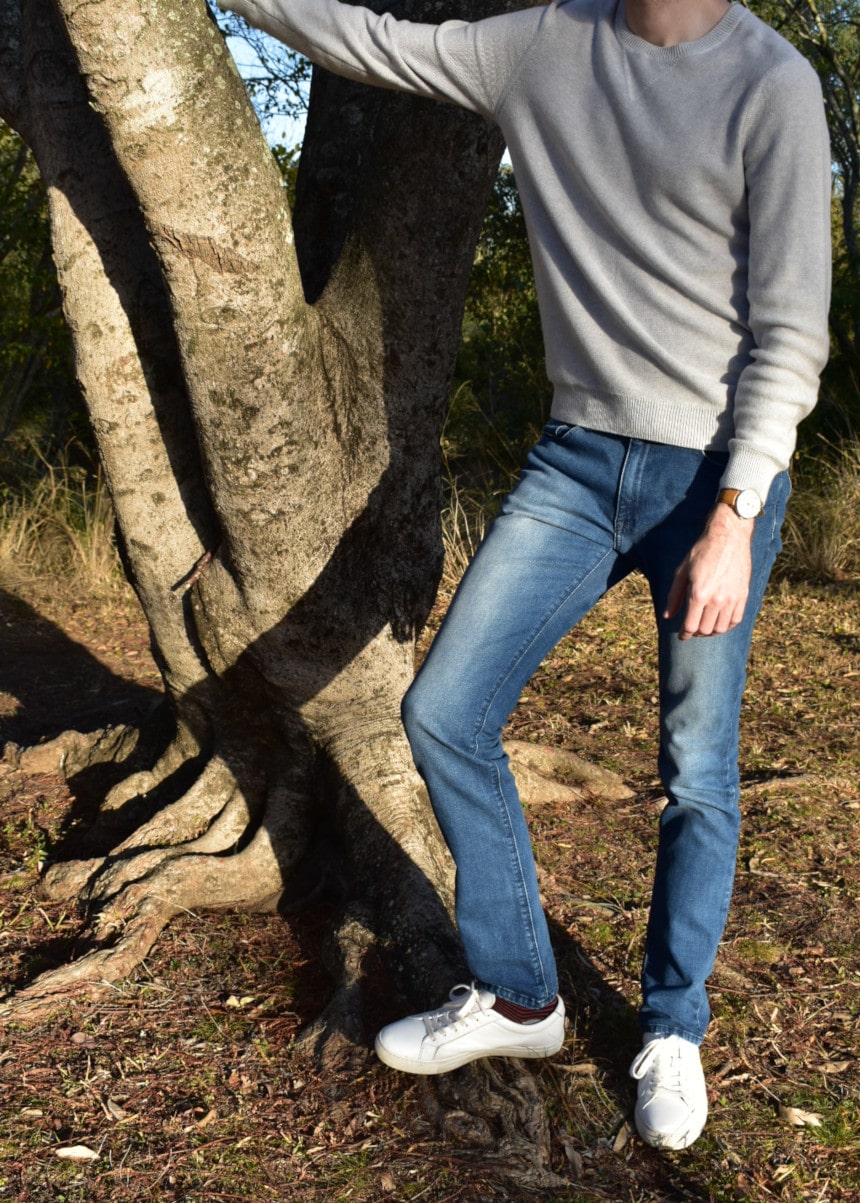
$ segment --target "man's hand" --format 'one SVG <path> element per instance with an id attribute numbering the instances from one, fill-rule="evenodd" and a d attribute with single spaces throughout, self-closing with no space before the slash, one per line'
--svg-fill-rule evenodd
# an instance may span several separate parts
<path id="1" fill-rule="evenodd" d="M 750 546 L 755 520 L 740 519 L 727 504 L 718 503 L 709 516 L 704 532 L 676 571 L 663 617 L 669 620 L 678 613 L 686 600 L 686 608 L 678 638 L 684 640 L 697 636 L 707 636 L 724 633 L 738 625 L 743 618 L 751 577 L 751 557 Z"/>

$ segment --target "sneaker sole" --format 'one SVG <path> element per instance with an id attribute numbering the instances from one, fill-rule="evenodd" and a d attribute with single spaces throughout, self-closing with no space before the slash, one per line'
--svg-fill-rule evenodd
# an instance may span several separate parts
<path id="1" fill-rule="evenodd" d="M 377 1038 L 374 1048 L 377 1056 L 386 1065 L 400 1071 L 418 1075 L 429 1076 L 447 1073 L 473 1061 L 495 1057 L 503 1057 L 525 1059 L 543 1059 L 556 1055 L 564 1045 L 564 1035 L 554 1046 L 538 1049 L 531 1049 L 520 1047 L 500 1048 L 484 1051 L 477 1051 L 441 1061 L 415 1061 L 392 1054 Z"/>
<path id="2" fill-rule="evenodd" d="M 661 1150 L 678 1151 L 688 1148 L 700 1137 L 705 1125 L 704 1121 L 699 1127 L 692 1127 L 679 1133 L 668 1134 L 652 1131 L 637 1121 L 636 1126 L 642 1140 L 651 1147 Z"/>

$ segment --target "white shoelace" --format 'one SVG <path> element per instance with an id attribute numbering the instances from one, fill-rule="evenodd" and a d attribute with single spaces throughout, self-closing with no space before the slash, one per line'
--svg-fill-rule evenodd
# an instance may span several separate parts
<path id="1" fill-rule="evenodd" d="M 424 1023 L 428 1036 L 435 1037 L 449 1028 L 456 1027 L 473 1016 L 485 1013 L 486 1009 L 483 1004 L 479 992 L 475 986 L 460 984 L 451 989 L 448 1002 L 437 1011 L 424 1016 Z"/>
<path id="2" fill-rule="evenodd" d="M 644 1046 L 633 1062 L 630 1068 L 630 1076 L 636 1080 L 642 1080 L 649 1072 L 658 1070 L 656 1063 L 660 1058 L 660 1088 L 681 1093 L 683 1089 L 683 1071 L 684 1059 L 677 1040 L 669 1037 L 652 1041 Z M 653 1091 L 656 1085 L 653 1081 L 648 1084 Z"/>

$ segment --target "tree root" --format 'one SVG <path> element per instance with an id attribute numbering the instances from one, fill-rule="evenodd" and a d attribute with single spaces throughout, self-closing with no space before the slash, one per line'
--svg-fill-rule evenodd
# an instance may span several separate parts
<path id="1" fill-rule="evenodd" d="M 302 1033 L 297 1042 L 299 1050 L 312 1055 L 323 1068 L 336 1066 L 342 1069 L 345 1059 L 366 1061 L 368 1057 L 362 987 L 368 955 L 377 942 L 372 927 L 372 917 L 364 907 L 353 906 L 346 909 L 338 925 L 329 935 L 323 954 L 325 965 L 337 985 L 335 993 L 321 1014 Z"/>
<path id="2" fill-rule="evenodd" d="M 99 911 L 90 930 L 91 937 L 103 943 L 74 962 L 43 974 L 0 1008 L 0 1022 L 27 1022 L 42 1019 L 68 1003 L 83 998 L 94 1002 L 114 993 L 111 983 L 127 977 L 143 961 L 167 923 L 177 914 L 197 909 L 250 909 L 279 889 L 284 868 L 267 835 L 260 830 L 244 851 L 228 858 L 186 855 L 161 864 L 146 877 L 128 885 L 108 904 Z"/>
<path id="3" fill-rule="evenodd" d="M 163 784 L 171 775 L 183 765 L 196 757 L 202 750 L 200 742 L 185 724 L 179 724 L 175 734 L 166 748 L 151 768 L 133 773 L 116 784 L 107 794 L 101 808 L 103 812 L 118 811 L 128 802 L 135 798 L 144 796 Z"/>
<path id="4" fill-rule="evenodd" d="M 155 848 L 161 849 L 167 846 L 186 845 L 203 837 L 231 806 L 237 795 L 244 801 L 244 796 L 230 767 L 219 757 L 213 757 L 207 763 L 198 777 L 181 798 L 157 811 L 151 819 L 138 827 L 110 853 L 111 857 L 124 855 L 137 849 Z M 244 802 L 244 821 L 239 833 L 245 830 L 251 818 L 251 807 Z M 218 851 L 230 846 L 229 842 L 219 845 L 217 839 L 208 851 Z"/>
<path id="5" fill-rule="evenodd" d="M 496 1172 L 525 1189 L 541 1191 L 569 1187 L 571 1183 L 551 1170 L 551 1133 L 544 1100 L 537 1080 L 525 1062 L 513 1059 L 486 1059 L 474 1063 L 452 1073 L 423 1081 L 423 1101 L 427 1112 L 446 1140 L 470 1149 L 479 1162 L 492 1163 Z"/>
<path id="6" fill-rule="evenodd" d="M 53 898 L 80 895 L 98 908 L 83 938 L 96 945 L 76 961 L 44 974 L 0 1008 L 0 1022 L 38 1020 L 80 997 L 95 1001 L 114 993 L 112 983 L 130 975 L 148 953 L 165 926 L 179 913 L 208 909 L 275 910 L 286 880 L 307 851 L 311 837 L 302 766 L 293 766 L 286 775 L 293 780 L 271 786 L 263 804 L 263 781 L 241 788 L 226 761 L 214 756 L 185 794 L 132 833 L 106 857 L 56 864 L 46 874 L 46 887 Z M 258 827 L 241 851 L 234 851 L 247 836 L 257 817 Z"/>
<path id="7" fill-rule="evenodd" d="M 23 748 L 11 742 L 4 744 L 3 757 L 13 766 L 28 774 L 51 774 L 68 778 L 96 765 L 111 763 L 120 764 L 129 759 L 136 749 L 140 738 L 140 728 L 122 725 L 84 734 L 76 731 L 67 731 L 45 743 Z"/>
<path id="8" fill-rule="evenodd" d="M 613 801 L 622 801 L 633 797 L 633 792 L 616 773 L 586 761 L 574 753 L 562 749 L 515 740 L 507 740 L 505 747 L 521 798 L 526 805 L 560 801 L 578 802 L 585 797 L 595 797 Z"/>
<path id="9" fill-rule="evenodd" d="M 104 856 L 58 863 L 50 866 L 44 874 L 42 885 L 47 896 L 54 900 L 68 900 L 89 892 L 90 898 L 105 898 L 118 891 L 123 885 L 148 873 L 161 861 L 178 855 L 204 833 L 211 836 L 209 843 L 198 850 L 210 852 L 220 851 L 234 844 L 246 829 L 251 816 L 231 771 L 219 757 L 212 757 L 196 780 L 181 798 L 162 809 Z M 136 849 L 144 849 L 136 856 L 129 856 Z M 101 874 L 97 887 L 90 885 Z M 132 774 L 133 778 L 140 779 L 146 774 Z M 219 819 L 226 817 L 226 823 L 219 823 Z"/>

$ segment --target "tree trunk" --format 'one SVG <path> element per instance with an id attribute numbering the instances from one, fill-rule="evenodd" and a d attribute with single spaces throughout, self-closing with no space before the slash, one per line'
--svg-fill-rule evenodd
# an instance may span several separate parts
<path id="1" fill-rule="evenodd" d="M 91 914 L 91 949 L 82 959 L 38 979 L 5 1008 L 8 1018 L 36 1017 L 82 989 L 92 997 L 137 965 L 174 913 L 203 907 L 273 909 L 333 887 L 344 904 L 330 944 L 337 979 L 332 1006 L 311 1034 L 323 1054 L 338 1031 L 360 1040 L 360 981 L 366 949 L 377 944 L 405 1002 L 427 1005 L 464 973 L 451 915 L 452 867 L 400 729 L 399 701 L 412 676 L 414 642 L 432 604 L 441 568 L 439 442 L 474 244 L 501 150 L 499 134 L 470 114 L 316 74 L 300 174 L 295 238 L 279 174 L 216 26 L 200 0 L 177 6 L 158 0 L 0 0 L 0 113 L 31 145 L 49 191 L 55 259 L 81 381 L 114 502 L 125 564 L 149 622 L 165 688 L 166 736 L 147 762 L 109 791 L 85 854 L 52 864 L 44 881 L 52 896 L 83 898 Z M 67 772 L 100 758 L 127 758 L 138 733 L 115 732 L 98 740 L 60 739 Z M 520 1075 L 506 1113 L 535 1124 L 536 1098 Z M 417 0 L 406 15 L 443 19 L 442 5 Z M 497 0 L 470 0 L 458 17 L 501 8 Z M 470 1081 L 486 1093 L 490 1079 L 477 1073 L 456 1087 L 461 1108 Z"/>
<path id="2" fill-rule="evenodd" d="M 344 900 L 342 966 L 348 980 L 357 930 L 388 948 L 404 995 L 423 1002 L 456 974 L 460 953 L 450 920 L 451 867 L 400 730 L 399 701 L 412 675 L 414 640 L 432 604 L 440 568 L 438 443 L 473 247 L 501 148 L 497 133 L 467 114 L 319 76 L 314 84 L 295 240 L 280 178 L 222 38 L 203 5 L 116 0 L 93 6 L 73 0 L 2 0 L 0 107 L 32 147 L 49 192 L 55 259 L 81 381 L 116 509 L 124 560 L 150 625 L 170 716 L 169 737 L 150 762 L 110 791 L 86 856 L 52 865 L 45 882 L 53 896 L 82 896 L 92 909 L 94 947 L 82 960 L 34 983 L 12 1006 L 19 1017 L 131 970 L 172 915 L 187 907 L 268 907 L 334 880 Z M 134 736 L 100 741 L 96 756 L 127 757 Z M 65 740 L 67 770 L 86 761 L 93 749 Z"/>

